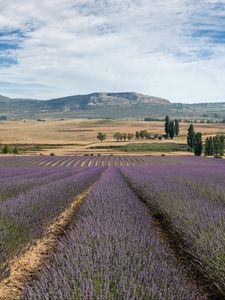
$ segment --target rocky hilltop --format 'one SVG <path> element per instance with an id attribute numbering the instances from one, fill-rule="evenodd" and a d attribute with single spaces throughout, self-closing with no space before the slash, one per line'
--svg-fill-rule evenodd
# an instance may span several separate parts
<path id="1" fill-rule="evenodd" d="M 95 93 L 84 95 L 79 95 L 66 97 L 55 99 L 49 101 L 50 107 L 53 103 L 54 106 L 58 105 L 62 107 L 64 104 L 64 108 L 69 110 L 77 108 L 78 109 L 87 109 L 96 107 L 109 106 L 116 106 L 125 107 L 140 104 L 167 104 L 171 103 L 168 100 L 156 97 L 145 95 L 138 93 L 131 92 L 111 93 L 107 93 L 101 92 L 103 93 Z"/>

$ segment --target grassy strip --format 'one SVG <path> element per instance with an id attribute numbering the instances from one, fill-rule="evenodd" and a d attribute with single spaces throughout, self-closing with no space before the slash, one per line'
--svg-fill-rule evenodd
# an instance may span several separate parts
<path id="1" fill-rule="evenodd" d="M 82 144 L 78 144 L 74 143 L 75 144 L 8 144 L 8 149 L 9 149 L 7 153 L 13 153 L 13 149 L 17 148 L 17 152 L 19 152 L 14 154 L 16 154 L 28 152 L 43 151 L 41 150 L 51 149 L 55 149 L 62 148 L 66 146 L 83 146 Z M 5 145 L 0 145 L 0 152 L 3 152 L 4 154 L 4 149 Z"/>
<path id="2" fill-rule="evenodd" d="M 88 148 L 90 149 L 109 149 L 115 151 L 134 152 L 149 152 L 147 151 L 156 152 L 169 152 L 184 151 L 188 151 L 188 149 L 187 145 L 183 144 L 171 143 L 154 143 L 150 144 L 144 143 L 140 143 L 142 144 L 130 144 L 119 146 L 96 146 Z"/>

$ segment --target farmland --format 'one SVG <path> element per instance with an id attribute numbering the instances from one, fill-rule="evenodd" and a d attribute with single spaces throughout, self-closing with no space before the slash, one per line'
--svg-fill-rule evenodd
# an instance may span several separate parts
<path id="1" fill-rule="evenodd" d="M 164 140 L 160 141 L 154 140 L 144 139 L 121 142 L 116 141 L 113 136 L 116 132 L 120 132 L 128 134 L 135 134 L 136 131 L 145 130 L 153 134 L 164 134 L 164 122 L 144 122 L 143 120 L 131 119 L 61 119 L 55 120 L 49 118 L 42 122 L 35 120 L 5 121 L 1 121 L 0 140 L 2 145 L 8 144 L 13 147 L 17 145 L 23 150 L 22 154 L 30 155 L 39 154 L 47 154 L 54 153 L 57 155 L 66 155 L 101 154 L 105 155 L 112 154 L 124 154 L 125 151 L 132 154 L 146 154 L 147 151 L 155 155 L 170 152 L 171 155 L 190 154 L 186 148 L 186 140 L 187 130 L 190 124 L 188 123 L 180 123 L 180 133 L 178 137 L 174 138 L 172 146 L 170 140 Z M 203 140 L 208 136 L 225 133 L 225 125 L 221 123 L 213 124 L 205 124 L 197 123 L 194 124 L 196 132 L 200 131 L 203 135 Z M 96 139 L 98 131 L 105 133 L 107 137 L 106 141 L 101 142 Z"/>
<path id="2" fill-rule="evenodd" d="M 224 213 L 225 201 L 225 163 L 223 159 L 204 158 L 185 156 L 144 156 L 90 155 L 88 156 L 12 156 L 0 158 L 0 206 L 0 299 L 11 299 L 140 299 L 224 299 L 225 295 L 225 217 Z"/>

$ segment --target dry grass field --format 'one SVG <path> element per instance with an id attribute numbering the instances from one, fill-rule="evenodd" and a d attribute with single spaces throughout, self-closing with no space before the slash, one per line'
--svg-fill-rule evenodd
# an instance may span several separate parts
<path id="1" fill-rule="evenodd" d="M 47 120 L 43 122 L 33 120 L 13 121 L 0 122 L 0 140 L 2 144 L 42 145 L 38 151 L 27 152 L 27 154 L 49 154 L 53 152 L 57 155 L 90 154 L 98 154 L 96 153 L 108 154 L 116 151 L 117 154 L 126 154 L 122 151 L 111 149 L 93 149 L 98 146 L 117 146 L 126 145 L 130 143 L 135 144 L 140 144 L 144 142 L 145 144 L 160 143 L 167 143 L 172 142 L 167 140 L 161 141 L 147 140 L 143 140 L 128 142 L 116 142 L 113 137 L 115 132 L 132 133 L 145 129 L 152 134 L 164 134 L 164 122 L 148 122 L 133 120 L 107 120 L 85 119 L 66 119 L 64 120 Z M 203 139 L 207 136 L 221 133 L 225 133 L 225 124 L 194 124 L 195 130 L 203 133 Z M 182 144 L 186 144 L 186 134 L 189 124 L 183 122 L 180 126 L 180 136 L 174 139 L 172 143 Z M 96 136 L 99 131 L 106 133 L 107 139 L 102 143 L 97 140 Z M 163 151 L 155 151 L 150 154 L 155 155 L 164 153 Z M 176 151 L 175 155 L 184 154 L 191 154 L 183 151 L 181 152 Z M 135 154 L 146 154 L 148 153 L 139 151 Z M 173 155 L 174 151 L 168 154 Z"/>

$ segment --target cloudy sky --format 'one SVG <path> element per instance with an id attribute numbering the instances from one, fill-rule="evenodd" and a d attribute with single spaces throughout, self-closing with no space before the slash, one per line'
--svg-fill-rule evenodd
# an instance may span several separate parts
<path id="1" fill-rule="evenodd" d="M 0 94 L 12 97 L 28 97 L 46 99 L 68 95 L 88 93 L 99 91 L 134 91 L 156 96 L 167 98 L 174 102 L 188 102 L 225 101 L 225 0 L 220 1 L 212 0 L 59 0 L 0 0 Z"/>

